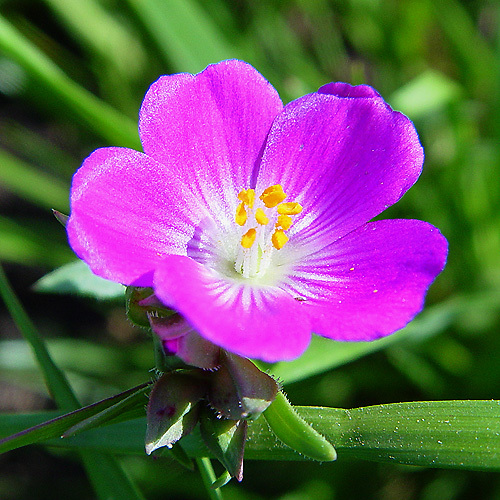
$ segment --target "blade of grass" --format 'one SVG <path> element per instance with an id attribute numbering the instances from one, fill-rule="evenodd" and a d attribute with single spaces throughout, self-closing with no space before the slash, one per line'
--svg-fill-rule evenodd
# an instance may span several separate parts
<path id="1" fill-rule="evenodd" d="M 336 408 L 294 407 L 301 417 L 334 444 L 338 454 L 338 462 L 348 458 L 431 467 L 470 470 L 500 471 L 500 401 L 474 401 L 437 401 L 397 403 L 357 408 L 350 410 Z M 111 450 L 122 453 L 143 454 L 143 436 L 146 426 L 145 417 L 109 426 L 105 429 L 95 429 L 64 440 L 51 440 L 44 444 L 72 449 L 76 447 L 91 450 Z M 269 460 L 305 460 L 305 458 L 279 441 L 266 423 L 264 418 L 249 423 L 248 436 L 245 455 L 246 459 Z M 17 424 L 15 415 L 0 416 L 0 432 L 14 432 L 28 425 L 39 423 L 52 413 L 44 413 L 36 415 L 19 415 Z M 197 431 L 182 439 L 183 448 L 190 457 L 205 457 L 209 454 Z"/>
<path id="2" fill-rule="evenodd" d="M 314 336 L 308 350 L 298 359 L 288 362 L 279 362 L 268 368 L 275 377 L 287 384 L 299 381 L 343 365 L 393 344 L 409 339 L 418 340 L 440 332 L 453 320 L 462 308 L 468 306 L 470 302 L 465 301 L 453 300 L 429 308 L 405 328 L 391 335 L 372 342 L 337 342 L 321 337 Z"/>
<path id="3" fill-rule="evenodd" d="M 44 0 L 61 19 L 71 35 L 78 39 L 95 54 L 109 65 L 111 65 L 115 71 L 119 71 L 123 77 L 135 79 L 140 72 L 146 62 L 146 55 L 138 40 L 133 34 L 131 29 L 124 24 L 119 22 L 118 18 L 112 15 L 98 1 L 90 0 L 83 2 L 79 0 Z"/>
<path id="4" fill-rule="evenodd" d="M 0 264 L 0 294 L 3 299 L 8 310 L 21 333 L 31 347 L 34 355 L 44 375 L 47 386 L 58 406 L 64 410 L 73 410 L 79 408 L 80 404 L 71 389 L 65 376 L 53 361 L 43 341 L 40 337 L 35 327 L 25 312 L 17 297 L 11 287 L 4 272 L 3 268 Z"/>
<path id="5" fill-rule="evenodd" d="M 474 310 L 497 311 L 500 303 L 500 295 L 498 290 L 490 289 L 484 293 L 456 296 L 444 302 L 430 307 L 425 310 L 405 328 L 389 336 L 370 342 L 336 342 L 329 339 L 314 336 L 308 350 L 298 359 L 288 362 L 279 362 L 273 365 L 259 364 L 262 369 L 268 370 L 276 378 L 282 380 L 285 385 L 325 372 L 392 345 L 405 342 L 420 342 L 443 331 L 448 327 L 462 314 L 466 315 Z"/>
<path id="6" fill-rule="evenodd" d="M 51 59 L 26 38 L 11 24 L 4 17 L 0 16 L 0 50 L 22 67 L 26 72 L 59 100 L 64 103 L 93 130 L 99 134 L 113 145 L 129 147 L 136 149 L 140 148 L 137 126 L 132 120 L 118 112 L 70 79 Z"/>
<path id="7" fill-rule="evenodd" d="M 465 85 L 469 85 L 475 93 L 487 99 L 494 92 L 496 65 L 494 54 L 488 44 L 480 34 L 469 15 L 466 8 L 462 3 L 455 0 L 434 0 L 432 4 L 436 14 L 435 19 L 441 26 L 457 55 L 457 60 L 461 63 L 464 76 L 463 81 Z"/>
<path id="8" fill-rule="evenodd" d="M 19 432 L 0 439 L 0 454 L 17 448 L 49 439 L 63 437 L 77 433 L 84 429 L 92 428 L 123 416 L 124 412 L 131 415 L 134 408 L 144 406 L 143 396 L 145 389 L 151 384 L 145 383 L 140 386 L 87 406 L 23 430 Z"/>
<path id="9" fill-rule="evenodd" d="M 65 376 L 52 359 L 42 339 L 13 291 L 0 264 L 0 294 L 17 326 L 26 340 L 30 345 L 44 375 L 48 387 L 59 407 L 65 410 L 79 409 L 80 405 Z M 97 493 L 101 499 L 118 498 L 122 500 L 142 500 L 142 497 L 127 477 L 115 458 L 110 455 L 97 453 L 90 451 L 80 450 L 80 454 L 90 479 Z"/>
<path id="10" fill-rule="evenodd" d="M 209 64 L 233 57 L 237 57 L 238 53 L 229 43 L 224 40 L 218 28 L 194 0 L 170 0 L 166 3 L 162 0 L 127 0 L 130 5 L 158 46 L 165 61 L 169 64 L 173 64 L 174 69 L 181 71 L 198 72 Z"/>
<path id="11" fill-rule="evenodd" d="M 22 224 L 7 217 L 0 216 L 0 260 L 33 265 L 40 265 L 53 268 L 75 259 L 67 244 L 58 243 L 52 230 L 53 216 L 47 212 L 47 218 L 51 221 L 47 225 L 45 221 L 37 221 L 38 227 L 36 232 L 29 224 Z"/>
<path id="12" fill-rule="evenodd" d="M 44 208 L 58 207 L 62 210 L 69 210 L 69 204 L 68 195 L 69 185 L 54 176 L 42 172 L 38 169 L 18 159 L 6 152 L 0 149 L 0 182 L 3 187 L 23 198 Z"/>

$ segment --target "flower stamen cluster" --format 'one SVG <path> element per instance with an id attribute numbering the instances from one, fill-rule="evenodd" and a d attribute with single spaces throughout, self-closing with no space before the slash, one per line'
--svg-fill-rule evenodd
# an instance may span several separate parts
<path id="1" fill-rule="evenodd" d="M 235 221 L 242 228 L 243 232 L 240 242 L 240 246 L 235 264 L 235 270 L 246 278 L 254 277 L 258 274 L 265 272 L 269 266 L 274 250 L 281 250 L 289 239 L 285 231 L 289 230 L 293 223 L 292 215 L 298 215 L 302 210 L 302 206 L 295 202 L 283 202 L 287 196 L 280 184 L 265 188 L 256 202 L 255 189 L 242 190 L 238 195 L 240 202 L 236 210 Z"/>

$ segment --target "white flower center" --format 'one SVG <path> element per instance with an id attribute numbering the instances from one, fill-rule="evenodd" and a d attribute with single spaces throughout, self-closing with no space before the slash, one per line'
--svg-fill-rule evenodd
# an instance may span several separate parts
<path id="1" fill-rule="evenodd" d="M 281 185 L 273 185 L 264 190 L 258 199 L 255 198 L 255 191 L 251 189 L 241 191 L 238 195 L 240 202 L 235 213 L 235 221 L 241 228 L 242 235 L 234 267 L 236 271 L 245 278 L 252 278 L 267 271 L 271 262 L 273 253 L 282 249 L 289 239 L 286 232 L 293 224 L 292 216 L 299 214 L 302 210 L 301 205 L 295 202 L 284 202 L 286 196 Z"/>

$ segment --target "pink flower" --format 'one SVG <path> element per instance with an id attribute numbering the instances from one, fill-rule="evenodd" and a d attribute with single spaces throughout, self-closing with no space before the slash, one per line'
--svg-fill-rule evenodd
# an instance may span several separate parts
<path id="1" fill-rule="evenodd" d="M 101 148 L 91 154 L 74 176 L 71 195 L 71 213 L 67 227 L 71 246 L 97 275 L 127 285 L 154 288 L 155 295 L 163 304 L 178 311 L 189 328 L 177 327 L 184 334 L 195 331 L 206 341 L 236 354 L 272 362 L 298 357 L 308 346 L 312 332 L 340 341 L 366 341 L 385 336 L 405 326 L 422 308 L 426 290 L 445 265 L 448 243 L 435 227 L 418 220 L 383 220 L 368 222 L 402 197 L 421 174 L 423 151 L 412 123 L 403 115 L 392 110 L 372 87 L 333 83 L 284 106 L 274 88 L 251 66 L 241 61 L 230 60 L 209 66 L 198 75 L 182 74 L 163 76 L 149 88 L 140 111 L 139 129 L 144 153 L 122 148 Z M 166 334 L 166 340 L 172 344 L 172 335 Z"/>

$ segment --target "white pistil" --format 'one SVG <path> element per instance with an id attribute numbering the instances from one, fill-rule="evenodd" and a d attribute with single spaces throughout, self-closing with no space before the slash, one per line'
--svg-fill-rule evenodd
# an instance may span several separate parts
<path id="1" fill-rule="evenodd" d="M 263 275 L 269 269 L 274 252 L 279 250 L 287 243 L 288 238 L 285 232 L 292 224 L 291 215 L 295 215 L 301 212 L 302 208 L 298 203 L 282 203 L 286 196 L 280 185 L 274 185 L 264 190 L 261 196 L 256 199 L 253 189 L 244 190 L 239 193 L 238 198 L 241 202 L 236 211 L 235 221 L 241 228 L 241 238 L 234 266 L 235 270 L 245 278 L 252 278 L 258 275 Z"/>

